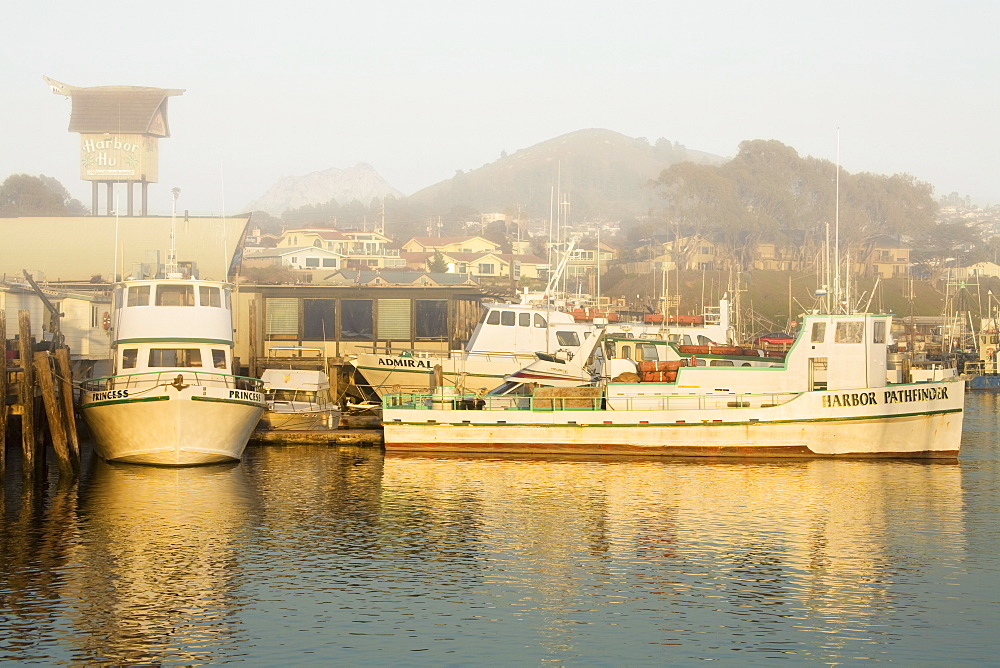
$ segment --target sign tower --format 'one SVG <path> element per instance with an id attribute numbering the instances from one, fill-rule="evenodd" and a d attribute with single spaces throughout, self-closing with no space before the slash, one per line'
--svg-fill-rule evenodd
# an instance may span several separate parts
<path id="1" fill-rule="evenodd" d="M 92 182 L 92 215 L 98 215 L 100 184 L 106 184 L 106 215 L 115 215 L 115 184 L 125 185 L 127 194 L 127 216 L 133 216 L 133 184 L 141 184 L 141 216 L 147 216 L 148 184 L 158 182 L 158 139 L 170 137 L 167 119 L 167 102 L 169 97 L 183 94 L 185 90 L 129 86 L 76 87 L 42 76 L 54 93 L 72 99 L 72 111 L 68 131 L 80 133 L 81 148 L 80 159 L 81 179 Z"/>

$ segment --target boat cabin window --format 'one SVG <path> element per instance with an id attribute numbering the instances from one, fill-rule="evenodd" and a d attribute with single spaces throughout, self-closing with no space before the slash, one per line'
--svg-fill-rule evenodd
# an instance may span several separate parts
<path id="1" fill-rule="evenodd" d="M 562 346 L 571 346 L 576 347 L 580 345 L 580 340 L 576 331 L 557 331 L 556 334 L 558 344 Z"/>
<path id="2" fill-rule="evenodd" d="M 880 320 L 873 323 L 873 343 L 880 344 L 885 342 L 886 322 Z"/>
<path id="3" fill-rule="evenodd" d="M 711 339 L 706 336 L 702 335 L 698 335 L 697 339 L 698 341 L 698 345 L 710 345 L 713 343 Z"/>
<path id="4" fill-rule="evenodd" d="M 519 313 L 518 316 L 518 325 L 522 327 L 529 327 L 531 324 L 531 313 Z"/>
<path id="5" fill-rule="evenodd" d="M 137 356 L 138 350 L 135 348 L 130 348 L 122 350 L 121 369 L 129 369 L 136 368 L 137 364 Z"/>
<path id="6" fill-rule="evenodd" d="M 733 360 L 711 360 L 710 366 L 717 367 L 728 366 L 730 367 L 735 366 Z"/>
<path id="7" fill-rule="evenodd" d="M 303 390 L 289 389 L 278 389 L 268 393 L 268 398 L 275 401 L 290 401 L 315 402 L 316 398 L 316 392 Z"/>
<path id="8" fill-rule="evenodd" d="M 632 359 L 632 349 L 630 345 L 621 345 L 621 359 Z"/>
<path id="9" fill-rule="evenodd" d="M 500 324 L 500 312 L 496 310 L 491 310 L 488 314 L 485 324 L 496 325 Z"/>
<path id="10" fill-rule="evenodd" d="M 148 366 L 151 368 L 156 367 L 202 367 L 201 353 L 199 349 L 154 349 L 150 350 Z"/>
<path id="11" fill-rule="evenodd" d="M 189 285 L 171 285 L 161 284 L 157 286 L 156 295 L 156 306 L 194 306 L 194 293 L 193 286 Z"/>
<path id="12" fill-rule="evenodd" d="M 637 361 L 658 361 L 658 355 L 656 346 L 652 344 L 637 343 L 636 346 Z"/>
<path id="13" fill-rule="evenodd" d="M 539 328 L 543 328 L 547 327 L 547 322 L 545 318 L 540 314 L 535 313 L 537 314 L 533 314 L 534 327 Z"/>
<path id="14" fill-rule="evenodd" d="M 823 343 L 825 339 L 826 322 L 816 322 L 812 324 L 811 341 L 813 343 Z"/>
<path id="15" fill-rule="evenodd" d="M 516 314 L 512 311 L 501 311 L 501 325 L 506 326 L 515 326 L 515 318 Z"/>
<path id="16" fill-rule="evenodd" d="M 215 307 L 222 308 L 221 292 L 218 287 L 203 286 L 199 286 L 199 298 L 201 306 Z"/>
<path id="17" fill-rule="evenodd" d="M 859 321 L 848 321 L 846 322 L 836 322 L 835 343 L 863 343 L 864 323 Z"/>
<path id="18" fill-rule="evenodd" d="M 222 369 L 227 369 L 226 358 L 226 351 L 221 349 L 212 349 L 213 365 L 215 368 Z"/>
<path id="19" fill-rule="evenodd" d="M 140 306 L 149 306 L 150 290 L 150 286 L 146 285 L 141 286 L 129 286 L 127 289 L 127 307 Z"/>

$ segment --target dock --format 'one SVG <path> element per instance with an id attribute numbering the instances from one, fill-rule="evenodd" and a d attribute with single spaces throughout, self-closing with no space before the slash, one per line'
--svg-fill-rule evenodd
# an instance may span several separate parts
<path id="1" fill-rule="evenodd" d="M 361 429 L 339 428 L 328 430 L 287 430 L 255 431 L 250 438 L 251 443 L 268 444 L 301 445 L 322 445 L 337 446 L 344 445 L 381 447 L 383 443 L 383 431 L 379 429 Z"/>

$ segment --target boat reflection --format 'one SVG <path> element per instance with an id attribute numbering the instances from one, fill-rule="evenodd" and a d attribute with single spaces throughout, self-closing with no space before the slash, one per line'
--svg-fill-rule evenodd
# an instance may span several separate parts
<path id="1" fill-rule="evenodd" d="M 910 565 L 961 561 L 966 550 L 960 464 L 817 460 L 804 461 L 704 462 L 600 458 L 419 456 L 389 454 L 383 471 L 383 523 L 420 506 L 423 516 L 411 520 L 432 527 L 461 523 L 462 545 L 475 547 L 484 586 L 531 604 L 540 616 L 550 652 L 572 657 L 574 645 L 584 641 L 574 610 L 620 615 L 618 604 L 660 611 L 677 625 L 690 624 L 692 629 L 662 627 L 663 638 L 648 638 L 647 642 L 672 644 L 678 634 L 711 632 L 683 615 L 702 616 L 704 625 L 719 624 L 719 614 L 733 622 L 717 629 L 744 627 L 749 619 L 802 619 L 802 629 L 823 634 L 876 624 L 893 606 L 894 589 L 920 576 Z M 612 581 L 620 597 L 593 598 L 587 593 L 606 587 Z M 804 653 L 815 658 L 837 656 L 830 648 L 814 647 Z M 719 600 L 712 617 L 705 609 L 705 596 Z"/>
<path id="2" fill-rule="evenodd" d="M 211 662 L 213 657 L 230 656 L 241 640 L 238 616 L 242 561 L 237 553 L 244 533 L 260 514 L 259 502 L 250 488 L 242 463 L 189 468 L 160 468 L 113 464 L 94 457 L 89 483 L 80 494 L 80 526 L 87 540 L 80 543 L 63 593 L 75 613 L 73 642 L 79 660 L 130 664 L 154 662 L 167 655 L 183 663 Z"/>

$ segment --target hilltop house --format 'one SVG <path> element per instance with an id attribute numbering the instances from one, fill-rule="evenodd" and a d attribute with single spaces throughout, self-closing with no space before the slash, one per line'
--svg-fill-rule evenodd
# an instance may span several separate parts
<path id="1" fill-rule="evenodd" d="M 861 267 L 861 272 L 865 275 L 875 277 L 888 278 L 908 275 L 910 263 L 910 248 L 897 240 L 887 237 L 880 237 L 869 245 Z"/>

